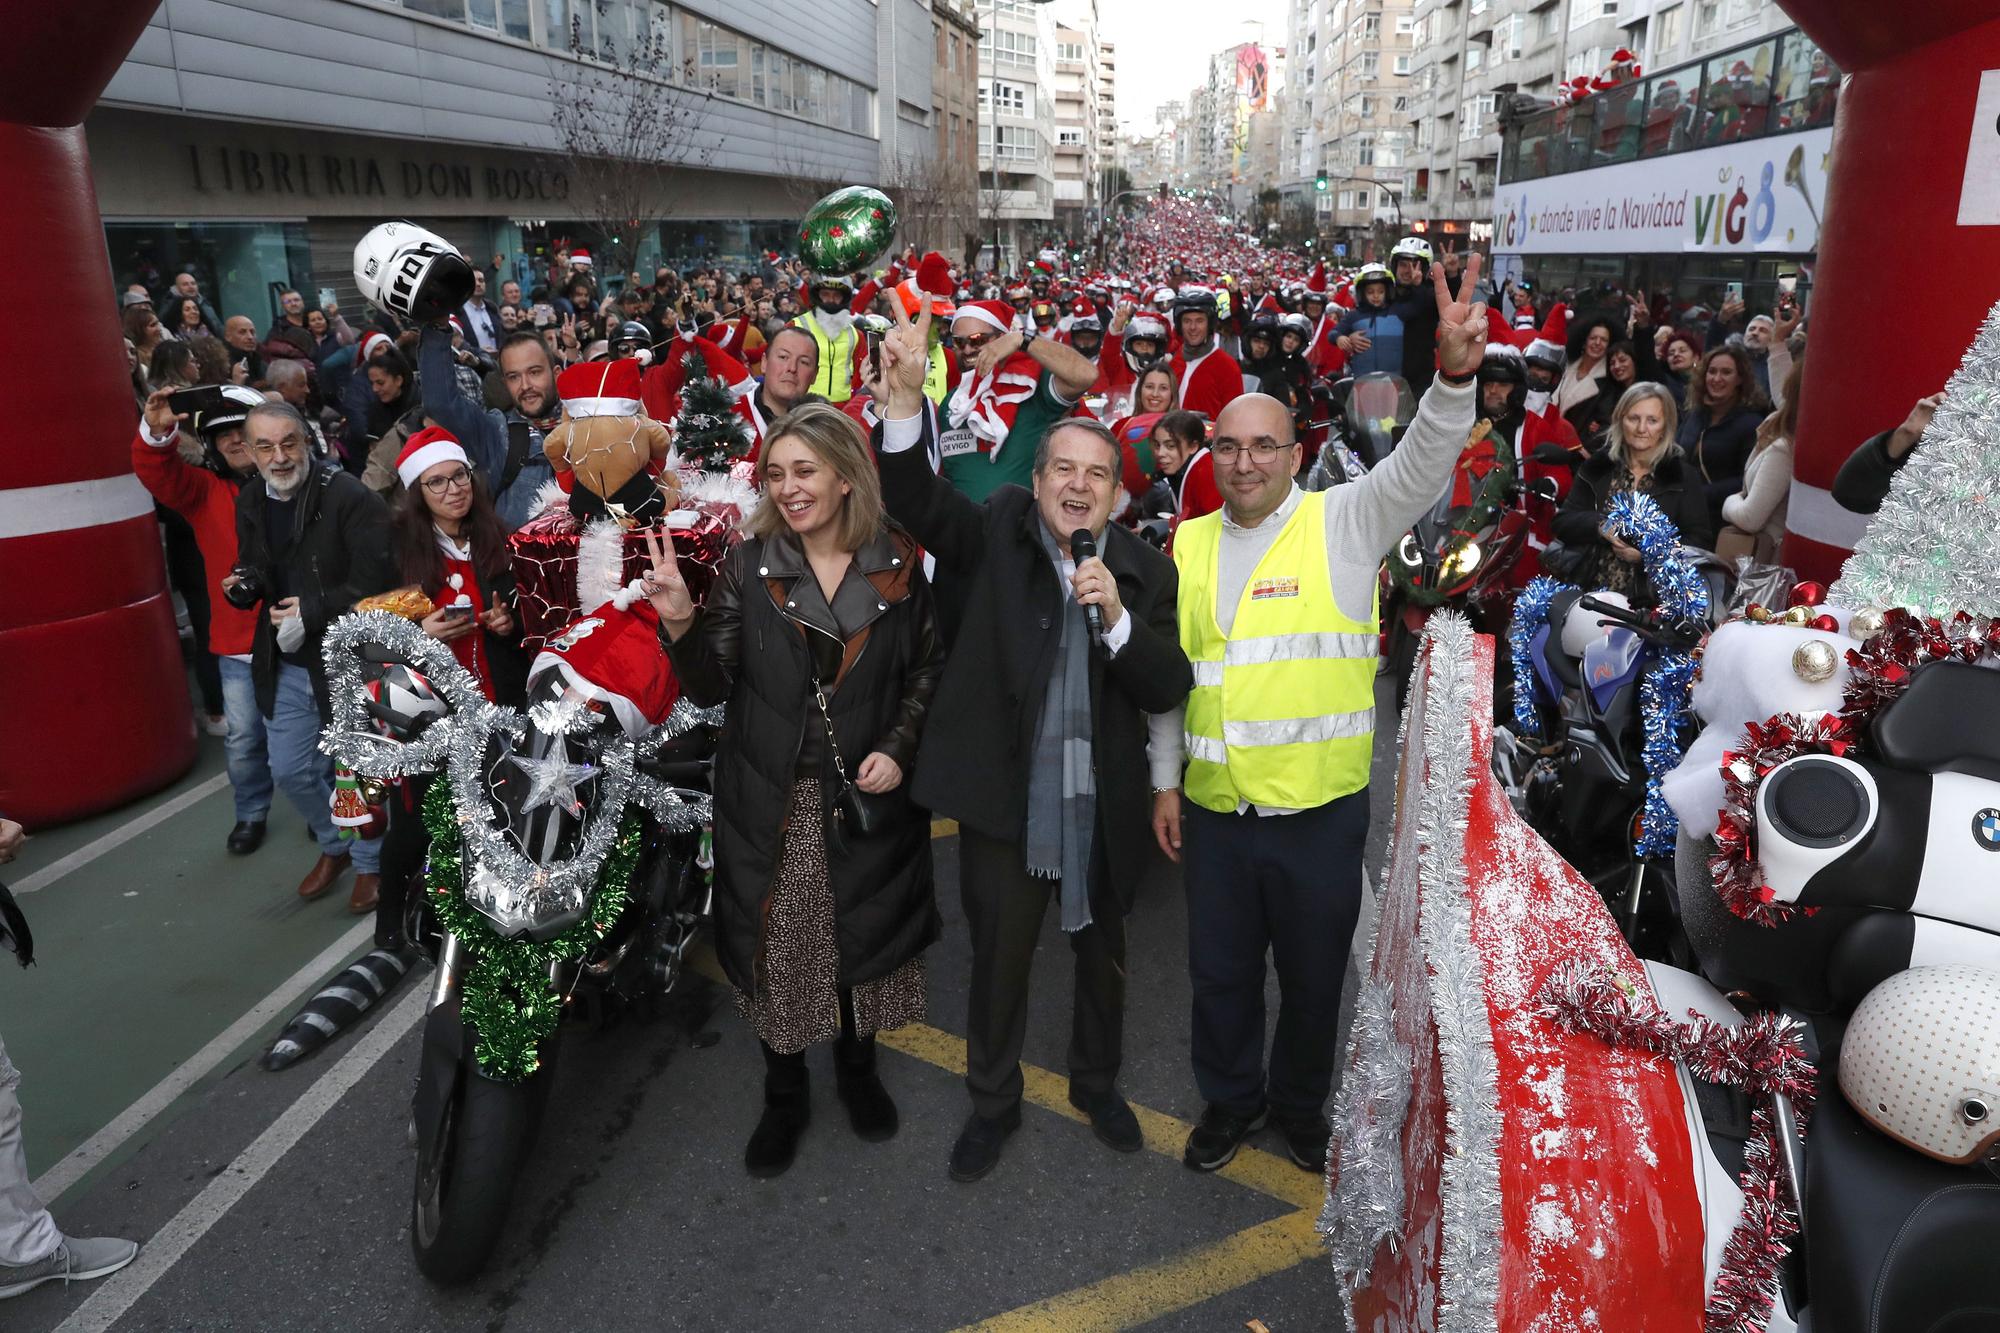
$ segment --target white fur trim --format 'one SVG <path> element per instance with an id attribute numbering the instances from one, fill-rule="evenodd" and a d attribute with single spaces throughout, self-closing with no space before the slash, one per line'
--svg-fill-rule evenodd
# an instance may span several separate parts
<path id="1" fill-rule="evenodd" d="M 469 460 L 463 448 L 455 441 L 433 440 L 398 460 L 397 471 L 399 479 L 406 489 L 413 489 L 424 472 L 436 464 L 454 461 L 469 466 Z"/>
<path id="2" fill-rule="evenodd" d="M 580 611 L 588 613 L 613 600 L 623 586 L 624 530 L 615 520 L 601 519 L 590 523 L 579 536 L 576 575 L 577 600 Z"/>
<path id="3" fill-rule="evenodd" d="M 1004 323 L 990 312 L 975 305 L 968 305 L 957 308 L 952 322 L 962 319 L 971 319 L 988 325 L 1003 333 L 1011 331 L 1010 324 Z"/>
<path id="4" fill-rule="evenodd" d="M 630 699 L 615 693 L 581 676 L 561 654 L 544 651 L 537 655 L 531 669 L 538 670 L 546 664 L 553 664 L 571 687 L 584 697 L 601 702 L 610 707 L 628 736 L 636 737 L 644 734 L 653 725 Z"/>
<path id="5" fill-rule="evenodd" d="M 640 399 L 594 397 L 563 400 L 562 406 L 566 416 L 573 418 L 604 417 L 632 417 L 642 415 Z"/>

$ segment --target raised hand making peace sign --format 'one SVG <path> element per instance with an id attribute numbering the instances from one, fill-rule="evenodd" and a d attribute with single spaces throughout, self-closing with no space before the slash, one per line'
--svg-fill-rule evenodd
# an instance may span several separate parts
<path id="1" fill-rule="evenodd" d="M 1439 318 L 1439 358 L 1441 369 L 1448 374 L 1463 375 L 1477 372 L 1483 358 L 1488 333 L 1487 304 L 1468 300 L 1477 290 L 1482 267 L 1482 257 L 1475 253 L 1467 257 L 1456 298 L 1450 292 L 1442 264 L 1432 264 L 1431 269 Z"/>
<path id="2" fill-rule="evenodd" d="M 679 569 L 670 535 L 657 531 L 648 531 L 645 537 L 650 564 L 642 577 L 642 590 L 671 638 L 677 641 L 690 627 L 695 614 L 694 602 Z"/>
<path id="3" fill-rule="evenodd" d="M 921 411 L 925 378 L 928 368 L 930 330 L 933 318 L 929 293 L 920 295 L 918 317 L 913 323 L 899 302 L 891 302 L 894 327 L 882 335 L 882 375 L 888 391 L 888 416 L 901 419 Z"/>

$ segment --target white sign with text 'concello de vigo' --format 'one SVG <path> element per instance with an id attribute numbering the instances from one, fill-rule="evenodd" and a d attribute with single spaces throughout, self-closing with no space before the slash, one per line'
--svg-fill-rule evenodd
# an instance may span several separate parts
<path id="1" fill-rule="evenodd" d="M 1551 255 L 1609 253 L 1811 254 L 1817 250 L 1832 130 L 1826 127 L 1518 182 L 1502 182 L 1496 190 L 1493 249 L 1496 254 Z"/>
<path id="2" fill-rule="evenodd" d="M 2000 225 L 2000 70 L 1985 70 L 1982 74 L 1970 132 L 1957 221 L 1960 226 Z"/>

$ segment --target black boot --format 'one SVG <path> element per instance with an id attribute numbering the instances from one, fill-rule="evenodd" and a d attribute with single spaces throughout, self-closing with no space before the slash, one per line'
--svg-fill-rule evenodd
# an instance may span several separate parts
<path id="1" fill-rule="evenodd" d="M 877 1074 L 875 1040 L 872 1034 L 865 1037 L 840 1036 L 836 1041 L 835 1056 L 839 1097 L 847 1109 L 854 1132 L 860 1139 L 870 1142 L 884 1141 L 894 1136 L 899 1128 L 898 1109 Z"/>
<path id="2" fill-rule="evenodd" d="M 765 1109 L 745 1151 L 745 1167 L 753 1177 L 767 1178 L 783 1174 L 793 1163 L 799 1141 L 810 1122 L 810 1082 L 803 1054 L 781 1055 L 766 1047 Z"/>

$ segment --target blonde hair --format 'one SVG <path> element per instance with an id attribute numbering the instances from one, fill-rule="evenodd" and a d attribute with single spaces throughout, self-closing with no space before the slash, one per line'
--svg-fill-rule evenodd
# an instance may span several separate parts
<path id="1" fill-rule="evenodd" d="M 844 412 L 825 402 L 808 402 L 781 416 L 769 427 L 760 457 L 767 459 L 780 440 L 798 439 L 849 488 L 839 520 L 838 540 L 842 549 L 852 553 L 882 530 L 884 513 L 879 476 L 860 426 Z M 742 526 L 748 535 L 767 540 L 790 530 L 783 514 L 760 476 L 761 500 Z"/>
<path id="2" fill-rule="evenodd" d="M 1627 461 L 1623 427 L 1625 416 L 1633 406 L 1649 399 L 1656 399 L 1662 404 L 1664 449 L 1661 456 L 1678 456 L 1681 452 L 1677 440 L 1679 411 L 1670 392 L 1657 382 L 1642 381 L 1625 390 L 1616 404 L 1606 434 L 1607 451 L 1611 460 L 1622 465 Z"/>

